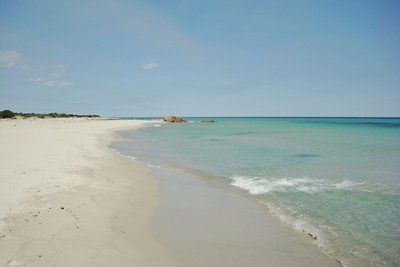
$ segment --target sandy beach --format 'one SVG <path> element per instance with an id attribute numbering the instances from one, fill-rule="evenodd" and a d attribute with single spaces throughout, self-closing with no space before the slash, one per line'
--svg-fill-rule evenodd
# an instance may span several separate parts
<path id="1" fill-rule="evenodd" d="M 144 127 L 149 121 L 85 119 L 0 120 L 0 266 L 267 266 L 340 266 L 335 260 L 329 258 L 311 244 L 311 239 L 304 234 L 292 230 L 256 203 L 236 193 L 210 184 L 195 177 L 181 175 L 170 171 L 152 170 L 144 164 L 118 153 L 108 146 L 114 141 L 123 137 L 116 132 Z"/>
<path id="2" fill-rule="evenodd" d="M 173 259 L 154 238 L 151 231 L 150 220 L 158 202 L 157 182 L 142 165 L 119 155 L 107 147 L 109 143 L 114 137 L 114 131 L 120 129 L 132 129 L 143 126 L 146 122 L 141 121 L 69 119 L 48 119 L 44 120 L 0 120 L 0 223 L 0 266 L 173 266 Z"/>

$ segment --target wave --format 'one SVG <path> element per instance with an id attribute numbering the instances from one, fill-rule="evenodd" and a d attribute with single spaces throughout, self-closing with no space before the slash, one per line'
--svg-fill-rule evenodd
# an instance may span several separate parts
<path id="1" fill-rule="evenodd" d="M 120 152 L 116 149 L 114 148 L 112 148 L 117 155 L 128 158 L 129 159 L 135 161 L 137 160 L 137 158 L 132 156 L 127 155 Z"/>
<path id="2" fill-rule="evenodd" d="M 134 160 L 134 161 L 138 159 L 137 158 L 132 156 L 125 155 L 123 155 L 129 159 Z"/>
<path id="3" fill-rule="evenodd" d="M 158 169 L 163 168 L 161 166 L 148 163 L 144 163 L 147 164 L 145 165 L 151 168 L 156 168 Z"/>
<path id="4" fill-rule="evenodd" d="M 296 178 L 264 178 L 258 177 L 236 176 L 230 177 L 231 181 L 231 185 L 247 190 L 250 194 L 254 195 L 258 195 L 273 192 L 279 192 L 298 191 L 312 194 L 313 193 L 330 190 L 353 190 L 358 187 L 364 185 L 361 183 L 357 183 L 347 180 L 339 182 L 331 182 L 321 179 L 314 179 L 306 177 Z"/>

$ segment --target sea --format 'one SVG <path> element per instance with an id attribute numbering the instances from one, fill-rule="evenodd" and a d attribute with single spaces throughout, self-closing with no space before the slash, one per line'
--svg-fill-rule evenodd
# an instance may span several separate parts
<path id="1" fill-rule="evenodd" d="M 290 226 L 311 236 L 314 243 L 330 256 L 342 262 L 342 266 L 400 266 L 400 118 L 327 118 L 255 117 L 217 118 L 188 118 L 188 123 L 175 124 L 156 121 L 148 127 L 140 130 L 124 133 L 125 140 L 114 146 L 122 152 L 154 167 L 171 169 L 217 181 L 237 190 L 264 206 L 267 212 L 273 213 Z"/>

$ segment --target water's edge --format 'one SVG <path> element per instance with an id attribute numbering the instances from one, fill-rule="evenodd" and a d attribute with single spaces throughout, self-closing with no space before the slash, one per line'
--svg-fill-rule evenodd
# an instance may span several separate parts
<path id="1" fill-rule="evenodd" d="M 316 233 L 307 229 L 303 229 L 294 225 L 283 217 L 275 210 L 263 199 L 250 195 L 247 190 L 237 187 L 226 181 L 217 178 L 222 178 L 219 176 L 214 176 L 209 173 L 196 171 L 177 167 L 152 165 L 154 164 L 142 160 L 121 150 L 121 147 L 117 145 L 120 141 L 116 141 L 109 145 L 113 149 L 119 154 L 136 161 L 140 162 L 148 167 L 152 170 L 152 174 L 160 181 L 163 172 L 167 173 L 169 172 L 173 172 L 179 175 L 183 175 L 190 179 L 194 178 L 199 179 L 208 185 L 209 189 L 216 188 L 231 193 L 248 200 L 260 207 L 267 213 L 278 219 L 282 224 L 303 236 L 303 241 L 319 249 L 319 251 L 331 259 L 337 262 L 341 266 L 345 266 L 340 258 L 326 250 L 316 242 L 318 238 Z M 118 136 L 119 134 L 124 140 L 124 133 L 132 133 L 131 129 L 117 132 Z M 139 132 L 145 128 L 134 130 Z M 150 124 L 145 127 L 152 127 Z"/>
<path id="2" fill-rule="evenodd" d="M 168 150 L 159 150 L 159 146 L 144 146 L 140 145 L 145 143 L 151 139 L 146 139 L 147 130 L 151 130 L 153 134 L 150 137 L 158 141 L 164 142 L 169 140 L 169 134 L 174 135 L 172 141 L 179 142 L 183 141 L 183 146 L 190 146 L 186 151 L 188 157 L 193 150 L 192 142 L 198 144 L 202 139 L 187 139 L 193 136 L 202 136 L 202 134 L 206 134 L 204 139 L 209 141 L 206 145 L 205 149 L 210 149 L 209 145 L 218 147 L 225 144 L 217 141 L 221 141 L 219 136 L 214 137 L 215 132 L 210 133 L 204 127 L 218 128 L 221 125 L 215 124 L 198 124 L 195 128 L 204 132 L 187 135 L 186 129 L 193 129 L 194 123 L 180 126 L 169 125 L 159 128 L 163 124 L 158 121 L 141 132 L 137 132 L 133 134 L 130 132 L 125 132 L 119 133 L 126 139 L 121 143 L 114 143 L 115 148 L 122 154 L 138 159 L 154 169 L 161 170 L 172 170 L 180 174 L 195 176 L 203 180 L 212 187 L 222 188 L 226 191 L 232 192 L 256 203 L 269 213 L 274 215 L 279 218 L 282 222 L 299 232 L 301 232 L 315 245 L 332 258 L 334 258 L 344 266 L 396 266 L 397 257 L 381 258 L 384 254 L 380 254 L 379 250 L 375 250 L 375 244 L 379 247 L 379 243 L 372 243 L 373 246 L 369 246 L 368 243 L 358 243 L 361 239 L 356 239 L 344 228 L 330 228 L 335 221 L 323 221 L 315 221 L 307 215 L 285 209 L 287 202 L 279 203 L 280 199 L 279 193 L 282 188 L 295 197 L 301 197 L 300 201 L 315 201 L 318 205 L 314 205 L 308 206 L 317 209 L 330 209 L 322 203 L 319 203 L 319 197 L 323 197 L 325 201 L 329 199 L 335 201 L 339 200 L 343 194 L 344 199 L 339 201 L 340 205 L 356 205 L 347 211 L 353 212 L 358 207 L 357 204 L 362 198 L 367 197 L 371 204 L 376 205 L 380 203 L 384 204 L 388 197 L 392 204 L 390 208 L 393 210 L 398 204 L 398 197 L 399 187 L 395 181 L 394 187 L 388 186 L 384 183 L 380 185 L 378 191 L 370 187 L 371 185 L 367 179 L 366 183 L 344 179 L 339 176 L 339 180 L 321 180 L 317 177 L 292 177 L 274 180 L 276 178 L 270 178 L 251 176 L 243 177 L 239 175 L 235 176 L 217 175 L 210 172 L 211 171 L 215 173 L 213 167 L 209 168 L 201 168 L 206 165 L 191 165 L 189 160 L 181 160 L 178 158 L 185 154 L 179 153 L 185 150 L 170 154 L 174 158 L 167 160 L 168 164 L 164 164 L 163 158 L 156 154 L 156 158 L 152 158 L 152 153 L 160 153 L 164 155 Z M 350 124 L 356 135 L 351 138 L 357 138 L 365 126 L 368 132 L 379 133 L 375 128 L 377 126 L 386 128 L 385 132 L 398 133 L 399 118 L 384 119 L 385 123 L 380 123 L 378 118 L 371 119 L 366 122 L 358 123 L 359 119 L 355 118 L 349 122 L 344 119 L 339 119 L 337 126 L 330 121 L 324 118 L 318 118 L 315 124 L 310 125 L 314 130 L 320 123 L 324 131 L 333 131 L 330 136 L 333 134 L 341 138 L 341 132 L 346 130 L 347 124 Z M 295 161 L 301 160 L 312 162 L 321 162 L 320 155 L 313 153 L 302 153 L 296 155 Z M 242 130 L 234 137 L 241 140 L 251 138 L 253 132 L 249 131 L 245 132 Z M 397 149 L 399 145 L 397 139 L 392 139 L 396 142 L 388 144 L 394 144 L 387 155 L 393 155 L 397 157 L 398 153 Z M 358 141 L 353 145 L 366 144 L 365 148 L 370 149 L 368 139 L 350 139 Z M 351 163 L 364 164 L 365 161 L 352 160 L 355 158 L 352 152 L 357 150 L 348 150 Z M 388 223 L 392 222 L 392 229 L 395 224 L 397 213 L 395 209 L 392 217 L 386 217 Z M 326 234 L 336 236 L 338 232 L 341 238 L 333 239 L 334 243 L 330 243 L 332 239 L 332 236 L 327 237 Z M 324 169 L 330 165 L 324 165 L 320 167 L 319 171 L 331 171 L 331 169 Z M 362 204 L 363 212 L 369 213 L 368 205 Z M 281 132 L 271 132 L 272 136 L 277 136 L 282 137 Z M 300 130 L 305 130 L 304 125 L 295 125 Z M 163 135 L 160 140 L 158 132 L 160 128 Z M 389 177 L 384 173 L 379 173 L 383 177 Z M 229 140 L 233 140 L 232 134 L 228 136 Z M 286 146 L 286 143 L 278 143 L 277 146 L 281 145 Z M 374 165 L 378 166 L 384 161 L 380 161 Z M 297 193 L 292 190 L 299 190 L 299 187 L 301 192 Z M 274 158 L 271 158 L 271 164 L 274 164 Z M 378 215 L 380 211 L 374 215 L 380 220 Z M 219 157 L 226 157 L 221 152 Z M 390 242 L 394 242 L 396 237 L 393 237 Z M 345 243 L 347 247 L 339 248 Z M 387 242 L 382 239 L 377 239 L 381 242 Z M 258 190 L 266 190 L 267 195 L 262 191 Z M 142 154 L 144 150 L 148 154 Z M 241 156 L 246 158 L 248 154 Z M 215 162 L 221 162 L 217 158 Z M 308 122 L 309 118 L 303 119 Z M 342 141 L 347 139 L 341 139 L 337 141 Z M 355 167 L 359 169 L 362 165 Z M 397 179 L 398 174 L 393 177 Z M 361 228 L 356 231 L 363 231 Z M 242 117 L 240 120 L 246 121 Z M 321 149 L 326 149 L 326 147 L 321 147 Z M 318 190 L 322 190 L 320 195 Z M 336 217 L 340 216 L 340 211 Z M 394 244 L 393 248 L 398 247 Z M 224 146 L 221 151 L 224 152 Z M 138 144 L 139 150 L 136 149 Z M 132 147 L 131 151 L 128 146 Z M 299 215 L 300 217 L 292 217 Z M 351 215 L 348 219 L 352 219 Z M 153 130 L 150 129 L 153 125 Z M 275 194 L 275 189 L 278 190 Z M 306 215 L 306 218 L 301 216 Z M 358 255 L 359 251 L 362 254 Z M 316 141 L 319 141 L 317 137 Z"/>

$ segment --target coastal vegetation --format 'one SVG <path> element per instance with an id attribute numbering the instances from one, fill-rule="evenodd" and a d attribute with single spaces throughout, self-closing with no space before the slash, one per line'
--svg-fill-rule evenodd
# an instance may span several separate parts
<path id="1" fill-rule="evenodd" d="M 4 110 L 0 112 L 0 118 L 25 118 L 23 119 L 30 118 L 43 118 L 41 119 L 48 118 L 92 118 L 101 117 L 98 115 L 82 115 L 74 114 L 58 113 L 52 112 L 54 113 L 17 113 L 10 110 Z"/>
<path id="2" fill-rule="evenodd" d="M 0 118 L 11 118 L 15 116 L 15 113 L 10 110 L 4 110 L 0 112 Z"/>

